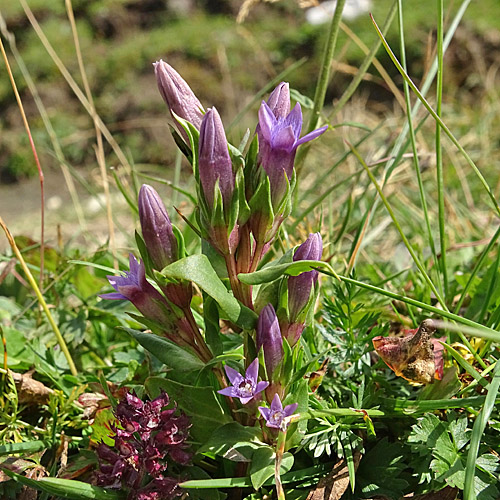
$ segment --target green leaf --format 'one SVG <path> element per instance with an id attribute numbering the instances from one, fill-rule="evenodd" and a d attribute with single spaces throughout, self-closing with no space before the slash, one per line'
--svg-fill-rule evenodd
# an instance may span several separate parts
<path id="1" fill-rule="evenodd" d="M 134 339 L 161 362 L 173 369 L 182 372 L 200 371 L 206 366 L 199 358 L 168 340 L 153 333 L 145 333 L 129 328 L 124 328 Z"/>
<path id="2" fill-rule="evenodd" d="M 193 425 L 190 432 L 197 441 L 206 442 L 219 427 L 227 422 L 231 421 L 231 417 L 225 414 L 218 401 L 212 387 L 197 387 L 180 383 L 175 381 L 159 377 L 151 377 L 146 380 L 145 386 L 148 393 L 153 398 L 159 395 L 161 389 L 167 392 L 170 398 L 177 403 L 178 407 L 184 411 L 192 420 Z"/>
<path id="3" fill-rule="evenodd" d="M 98 487 L 79 481 L 48 477 L 37 480 L 31 479 L 13 472 L 4 468 L 3 472 L 15 481 L 27 486 L 60 498 L 79 500 L 95 499 L 96 500 L 117 500 L 126 498 L 124 492 L 118 492 Z"/>
<path id="4" fill-rule="evenodd" d="M 160 274 L 168 278 L 183 279 L 193 282 L 214 299 L 225 313 L 230 321 L 246 329 L 254 329 L 257 321 L 257 315 L 250 309 L 241 304 L 227 289 L 218 277 L 209 260 L 205 255 L 193 255 L 177 261 L 164 268 Z"/>
<path id="5" fill-rule="evenodd" d="M 44 441 L 38 440 L 36 441 L 29 441 L 18 443 L 10 443 L 0 446 L 0 456 L 4 455 L 21 453 L 24 454 L 28 454 L 44 450 L 49 449 L 54 445 L 49 441 Z"/>
<path id="6" fill-rule="evenodd" d="M 223 478 L 200 480 L 192 480 L 186 481 L 180 484 L 181 488 L 191 489 L 214 488 L 226 488 L 247 487 L 251 486 L 250 478 L 236 477 L 238 478 Z M 283 484 L 306 481 L 319 475 L 323 475 L 327 472 L 331 471 L 335 464 L 332 462 L 326 462 L 305 469 L 290 471 L 281 478 Z M 270 485 L 274 484 L 274 478 L 272 478 L 264 484 L 266 485 Z M 318 483 L 316 479 L 314 483 Z"/>
<path id="7" fill-rule="evenodd" d="M 249 472 L 252 485 L 256 491 L 264 484 L 264 482 L 275 474 L 275 454 L 273 448 L 266 446 L 258 449 L 253 453 L 252 464 Z M 280 475 L 287 472 L 292 468 L 294 461 L 294 457 L 289 453 L 285 453 L 283 456 L 280 468 Z"/>
<path id="8" fill-rule="evenodd" d="M 203 301 L 203 312 L 205 327 L 205 339 L 215 357 L 223 353 L 223 346 L 221 336 L 219 322 L 219 313 L 215 301 L 208 295 L 204 294 Z"/>
<path id="9" fill-rule="evenodd" d="M 360 463 L 357 474 L 358 487 L 363 493 L 372 495 L 368 498 L 379 495 L 384 495 L 390 498 L 397 498 L 401 497 L 408 483 L 405 479 L 398 477 L 407 466 L 403 461 L 403 454 L 401 446 L 396 443 L 390 443 L 386 437 L 377 443 L 363 458 Z"/>
<path id="10" fill-rule="evenodd" d="M 253 454 L 256 449 L 265 445 L 258 440 L 261 436 L 260 429 L 245 427 L 235 421 L 218 428 L 211 437 L 198 451 L 198 453 L 205 454 L 218 455 L 230 460 L 240 462 L 250 462 Z"/>
<path id="11" fill-rule="evenodd" d="M 324 268 L 333 273 L 333 270 L 329 264 L 321 261 L 307 260 L 301 260 L 295 262 L 285 263 L 267 267 L 258 271 L 251 273 L 239 273 L 238 278 L 244 283 L 250 285 L 256 285 L 265 283 L 269 283 L 285 275 L 296 276 L 304 272 L 310 271 L 317 268 Z"/>

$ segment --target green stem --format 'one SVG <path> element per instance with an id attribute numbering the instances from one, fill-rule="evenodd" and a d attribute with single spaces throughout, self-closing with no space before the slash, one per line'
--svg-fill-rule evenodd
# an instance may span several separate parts
<path id="1" fill-rule="evenodd" d="M 275 469 L 275 480 L 277 496 L 278 500 L 285 500 L 285 493 L 282 484 L 281 480 L 280 473 L 281 464 L 285 448 L 286 438 L 286 431 L 279 431 L 278 438 L 276 446 Z"/>
<path id="2" fill-rule="evenodd" d="M 412 148 L 414 167 L 420 194 L 421 204 L 423 210 L 429 244 L 435 262 L 438 262 L 434 241 L 432 237 L 432 233 L 423 183 L 420 167 L 417 146 L 416 147 L 415 131 L 413 125 L 410 96 L 408 83 L 405 80 L 403 83 L 406 106 L 407 110 L 408 128 Z M 402 4 L 402 0 L 398 0 L 398 14 L 400 38 L 401 63 L 406 72 L 406 59 L 404 33 L 404 28 Z"/>
<path id="3" fill-rule="evenodd" d="M 316 86 L 313 108 L 307 128 L 307 133 L 313 131 L 318 125 L 320 117 L 320 113 L 323 107 L 328 84 L 330 79 L 331 63 L 335 50 L 342 14 L 346 0 L 337 0 L 335 11 L 332 20 L 327 40 L 324 48 L 321 67 Z M 310 144 L 306 144 L 299 150 L 295 164 L 296 165 L 297 175 L 300 173 L 302 165 L 307 155 Z"/>
<path id="4" fill-rule="evenodd" d="M 443 279 L 444 297 L 447 298 L 448 292 L 448 278 L 446 258 L 446 240 L 445 217 L 444 194 L 444 186 L 443 163 L 441 139 L 441 126 L 436 122 L 435 142 L 436 148 L 436 168 L 438 199 L 438 210 L 440 243 L 440 258 L 439 262 Z M 443 24 L 444 20 L 443 7 L 443 0 L 437 0 L 438 10 L 437 43 L 437 59 L 438 63 L 437 78 L 437 93 L 436 112 L 437 116 L 441 117 L 442 107 L 443 68 Z"/>

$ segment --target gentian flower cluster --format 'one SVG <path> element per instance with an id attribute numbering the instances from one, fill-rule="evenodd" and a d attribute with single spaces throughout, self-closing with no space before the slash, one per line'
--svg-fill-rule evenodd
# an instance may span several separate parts
<path id="1" fill-rule="evenodd" d="M 167 500 L 181 495 L 178 478 L 166 475 L 167 461 L 184 465 L 188 464 L 191 458 L 186 441 L 189 435 L 189 420 L 184 414 L 176 414 L 176 408 L 164 409 L 169 403 L 169 396 L 163 391 L 160 396 L 151 401 L 144 402 L 132 393 L 127 393 L 117 406 L 114 413 L 120 425 L 113 426 L 115 443 L 113 447 L 101 443 L 97 449 L 100 465 L 97 480 L 98 485 L 114 489 L 125 489 L 129 491 L 128 500 Z"/>
<path id="2" fill-rule="evenodd" d="M 231 289 L 237 299 L 250 309 L 256 309 L 251 286 L 239 281 L 238 273 L 253 273 L 272 244 L 282 222 L 291 213 L 291 202 L 296 176 L 294 165 L 297 147 L 318 137 L 326 131 L 326 125 L 301 137 L 303 120 L 301 108 L 298 103 L 291 109 L 289 84 L 283 81 L 260 106 L 258 123 L 253 138 L 249 138 L 243 153 L 228 142 L 221 117 L 214 107 L 205 109 L 189 86 L 171 66 L 161 60 L 154 65 L 159 90 L 168 107 L 176 128 L 184 145 L 180 146 L 192 163 L 197 192 L 198 206 L 195 215 L 199 233 L 224 259 Z M 213 358 L 191 310 L 193 284 L 185 280 L 162 279 L 161 272 L 165 267 L 185 257 L 182 235 L 172 224 L 162 200 L 153 187 L 143 184 L 138 196 L 139 218 L 142 231 L 141 261 L 130 255 L 130 270 L 122 276 L 107 277 L 116 291 L 102 298 L 129 300 L 149 322 L 145 321 L 146 325 L 184 348 L 188 348 L 207 364 Z M 283 277 L 282 300 L 262 305 L 251 343 L 259 356 L 250 363 L 247 357 L 245 374 L 227 365 L 212 365 L 221 387 L 219 394 L 229 397 L 232 410 L 238 410 L 235 401 L 247 406 L 245 411 L 249 414 L 258 410 L 251 403 L 264 398 L 271 407 L 261 406 L 261 414 L 269 428 L 285 430 L 289 417 L 297 408 L 296 403 L 282 408 L 281 400 L 286 397 L 291 378 L 290 363 L 285 366 L 285 356 L 297 343 L 308 321 L 308 315 L 314 301 L 318 272 L 310 271 L 297 276 Z M 296 249 L 293 260 L 319 260 L 322 253 L 321 235 L 315 233 Z M 117 430 L 117 443 L 122 452 L 131 456 L 129 437 L 143 434 L 129 415 L 127 423 L 132 430 Z M 144 414 L 145 406 L 130 394 L 127 400 L 127 414 L 133 408 Z M 100 447 L 100 454 L 111 459 L 110 450 Z M 113 464 L 122 464 L 119 453 L 113 459 Z M 162 439 L 162 431 L 157 431 L 155 440 Z M 245 421 L 252 422 L 252 415 Z"/>

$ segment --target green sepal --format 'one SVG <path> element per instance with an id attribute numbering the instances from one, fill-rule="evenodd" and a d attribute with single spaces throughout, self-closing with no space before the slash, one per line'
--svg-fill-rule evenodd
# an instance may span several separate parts
<path id="1" fill-rule="evenodd" d="M 245 161 L 245 179 L 249 179 L 248 180 L 251 184 L 254 179 L 254 174 L 257 168 L 258 148 L 258 137 L 256 133 L 249 146 Z"/>
<path id="2" fill-rule="evenodd" d="M 243 154 L 239 148 L 237 148 L 228 142 L 228 148 L 232 163 L 233 167 L 233 171 L 237 170 L 241 167 L 244 167 L 245 163 L 245 159 Z"/>
<path id="3" fill-rule="evenodd" d="M 222 194 L 219 187 L 219 177 L 216 181 L 214 188 L 214 205 L 209 210 L 207 214 L 207 219 L 209 219 L 211 228 L 218 227 L 225 227 L 227 226 L 223 201 Z"/>
<path id="4" fill-rule="evenodd" d="M 266 222 L 264 223 L 260 222 L 259 227 L 252 227 L 255 239 L 261 242 L 266 241 L 269 229 L 271 228 L 274 221 L 275 214 L 272 206 L 271 197 L 271 190 L 269 178 L 265 176 L 258 186 L 257 189 L 249 201 L 250 210 L 252 215 L 258 216 L 262 220 Z"/>
<path id="5" fill-rule="evenodd" d="M 192 165 L 193 161 L 193 155 L 191 150 L 185 142 L 177 131 L 171 126 L 170 127 L 170 131 L 174 140 L 174 141 L 181 152 L 186 158 L 191 165 Z"/>
<path id="6" fill-rule="evenodd" d="M 185 243 L 184 236 L 182 232 L 178 227 L 173 224 L 172 225 L 172 229 L 173 233 L 177 240 L 178 250 L 177 255 L 177 259 L 180 259 L 185 257 L 188 255 L 186 249 Z"/>
<path id="7" fill-rule="evenodd" d="M 289 216 L 292 210 L 292 196 L 296 182 L 296 173 L 294 168 L 292 172 L 292 177 L 290 181 L 289 181 L 285 171 L 283 169 L 283 173 L 287 187 L 285 193 L 283 197 L 280 201 L 275 211 L 275 214 L 280 215 L 285 219 Z"/>
<path id="8" fill-rule="evenodd" d="M 149 276 L 153 276 L 152 266 L 152 262 L 150 257 L 145 243 L 142 237 L 136 229 L 135 234 L 135 239 L 139 253 L 144 264 L 146 273 Z"/>
<path id="9" fill-rule="evenodd" d="M 199 182 L 198 159 L 199 137 L 199 131 L 189 122 L 180 117 L 174 113 L 172 113 L 174 117 L 183 128 L 188 136 L 190 144 L 192 158 L 190 163 L 192 164 L 193 168 L 194 175 L 197 182 Z"/>
<path id="10" fill-rule="evenodd" d="M 238 209 L 234 209 L 234 215 L 231 209 L 231 217 L 229 221 L 229 227 L 233 227 L 237 222 L 241 228 L 249 219 L 251 211 L 246 198 L 245 187 L 244 168 L 238 168 L 235 179 L 235 190 L 233 196 L 233 203 Z"/>
<path id="11" fill-rule="evenodd" d="M 247 128 L 238 146 L 238 150 L 243 154 L 249 142 L 250 136 L 251 133 L 249 128 Z"/>

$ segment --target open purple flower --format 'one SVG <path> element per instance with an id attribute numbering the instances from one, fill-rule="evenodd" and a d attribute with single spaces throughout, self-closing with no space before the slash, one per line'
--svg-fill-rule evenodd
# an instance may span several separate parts
<path id="1" fill-rule="evenodd" d="M 224 368 L 228 378 L 232 386 L 220 390 L 217 392 L 226 396 L 239 398 L 242 404 L 246 404 L 267 387 L 270 383 L 263 381 L 257 383 L 259 366 L 258 358 L 256 358 L 249 366 L 244 376 L 234 369 L 226 365 Z"/>
<path id="2" fill-rule="evenodd" d="M 134 255 L 129 254 L 130 271 L 125 271 L 123 276 L 107 276 L 109 282 L 117 292 L 102 294 L 99 296 L 104 299 L 119 300 L 129 300 L 145 317 L 153 320 L 161 324 L 169 324 L 169 306 L 164 298 L 147 280 L 145 276 L 145 268 L 143 263 L 138 262 Z"/>
<path id="3" fill-rule="evenodd" d="M 292 111 L 285 116 L 282 116 L 283 108 L 282 104 L 273 111 L 269 105 L 263 101 L 259 111 L 259 125 L 258 129 L 259 149 L 258 161 L 268 175 L 270 182 L 272 202 L 274 207 L 278 206 L 286 191 L 286 183 L 285 174 L 290 182 L 292 176 L 296 150 L 299 146 L 318 137 L 327 130 L 327 126 L 315 130 L 299 139 L 303 121 L 300 103 L 296 104 Z M 277 96 L 276 101 L 280 102 Z"/>
<path id="4" fill-rule="evenodd" d="M 177 121 L 174 114 L 190 122 L 196 129 L 200 129 L 203 116 L 203 107 L 198 99 L 184 79 L 168 64 L 161 60 L 153 64 L 159 90 L 168 107 L 176 126 L 184 140 L 188 143 L 188 137 L 182 126 Z"/>
<path id="5" fill-rule="evenodd" d="M 287 417 L 290 417 L 296 410 L 298 406 L 298 403 L 294 403 L 283 408 L 282 403 L 277 393 L 275 395 L 269 408 L 263 407 L 259 407 L 261 414 L 265 420 L 268 427 L 275 428 L 285 431 L 288 425 Z"/>

